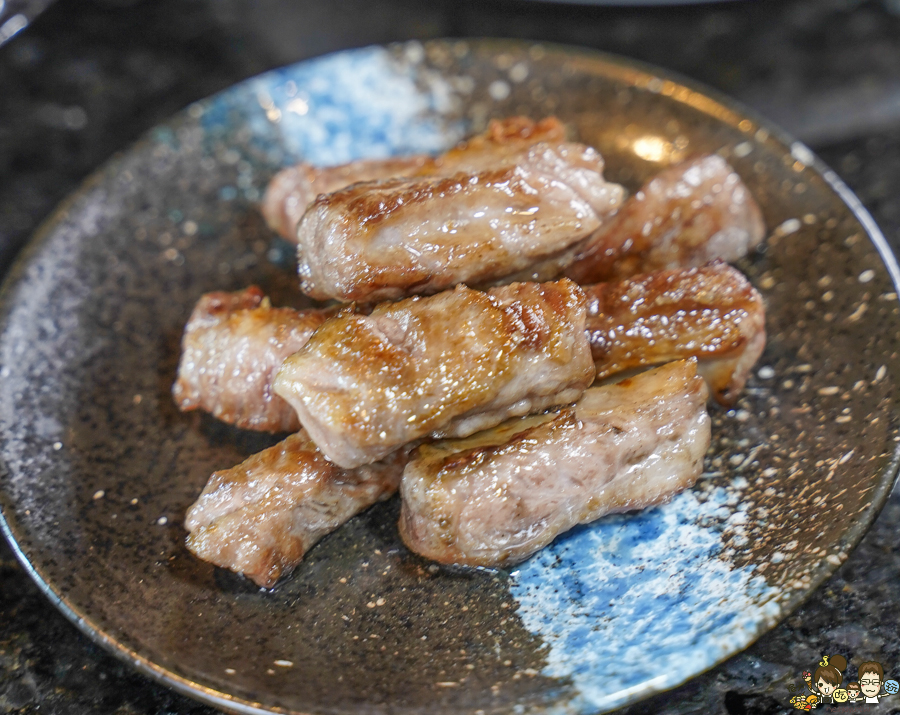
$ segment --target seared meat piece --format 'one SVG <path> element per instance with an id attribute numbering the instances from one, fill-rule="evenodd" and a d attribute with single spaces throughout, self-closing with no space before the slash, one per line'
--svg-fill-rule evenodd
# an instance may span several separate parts
<path id="1" fill-rule="evenodd" d="M 333 167 L 317 168 L 309 164 L 301 163 L 282 170 L 271 180 L 262 201 L 260 208 L 268 226 L 290 241 L 296 242 L 296 228 L 309 205 L 321 194 L 327 194 L 355 183 L 412 175 L 430 161 L 430 157 L 419 155 L 408 157 L 392 158 L 380 160 L 364 160 Z"/>
<path id="2" fill-rule="evenodd" d="M 595 377 L 585 326 L 585 299 L 582 290 L 569 280 L 545 284 L 512 284 L 483 293 L 463 286 L 428 298 L 416 298 L 377 306 L 370 315 L 355 314 L 349 309 L 322 325 L 304 349 L 286 360 L 274 382 L 274 390 L 295 408 L 303 425 L 325 455 L 340 466 L 350 468 L 380 459 L 401 445 L 434 432 L 452 436 L 464 436 L 496 424 L 510 416 L 519 416 L 576 400 Z"/>
<path id="3" fill-rule="evenodd" d="M 443 563 L 494 566 L 519 562 L 550 543 L 559 534 L 580 523 L 587 523 L 604 515 L 659 504 L 694 484 L 701 472 L 704 455 L 710 443 L 710 421 L 705 410 L 707 391 L 692 359 L 671 363 L 617 384 L 589 389 L 576 405 L 553 414 L 527 418 L 463 440 L 420 446 L 405 469 L 401 486 L 403 504 L 399 526 L 403 540 L 414 552 Z"/>
<path id="4" fill-rule="evenodd" d="M 715 259 L 733 261 L 745 255 L 759 244 L 764 236 L 765 228 L 759 207 L 738 175 L 720 156 L 710 155 L 667 168 L 653 178 L 623 205 L 615 217 L 593 234 L 581 248 L 573 263 L 566 271 L 566 275 L 581 284 L 619 279 L 641 273 L 670 268 L 698 266 Z"/>
<path id="5" fill-rule="evenodd" d="M 206 294 L 199 300 L 185 328 L 177 379 L 173 387 L 173 396 L 180 411 L 203 409 L 223 421 L 242 428 L 265 431 L 294 431 L 300 428 L 294 409 L 272 392 L 271 384 L 284 359 L 304 346 L 310 336 L 335 311 L 327 310 L 296 311 L 288 308 L 272 308 L 269 301 L 258 287 L 252 286 L 236 293 L 218 292 Z"/>
<path id="6" fill-rule="evenodd" d="M 187 513 L 185 526 L 189 533 L 186 546 L 199 558 L 243 574 L 262 587 L 270 587 L 299 563 L 305 554 L 317 541 L 372 504 L 393 494 L 398 486 L 406 456 L 402 450 L 386 460 L 350 471 L 341 469 L 325 459 L 302 430 L 278 444 L 250 457 L 238 466 L 213 474 L 196 502 Z"/>
<path id="7" fill-rule="evenodd" d="M 598 378 L 602 379 L 620 372 L 688 357 L 699 358 L 698 371 L 706 380 L 714 398 L 722 404 L 730 404 L 737 398 L 766 344 L 765 313 L 762 298 L 742 273 L 721 261 L 698 268 L 667 270 L 635 277 L 615 283 L 603 283 L 583 288 L 588 296 L 587 327 Z"/>
<path id="8" fill-rule="evenodd" d="M 492 120 L 486 132 L 460 144 L 439 157 L 416 156 L 356 161 L 337 166 L 318 168 L 304 163 L 282 170 L 271 181 L 261 204 L 262 214 L 270 227 L 288 240 L 297 241 L 296 230 L 300 220 L 310 204 L 321 194 L 328 194 L 356 183 L 400 177 L 439 175 L 482 169 L 510 154 L 532 144 L 542 141 L 561 142 L 565 140 L 565 128 L 554 116 L 536 123 L 524 117 L 512 117 L 501 120 Z"/>
<path id="9" fill-rule="evenodd" d="M 623 189 L 602 179 L 603 159 L 591 147 L 570 143 L 539 143 L 504 156 L 488 167 L 438 177 L 399 179 L 357 184 L 315 200 L 298 225 L 298 265 L 302 291 L 315 298 L 370 302 L 441 291 L 461 282 L 486 284 L 553 259 L 596 230 L 623 200 Z"/>

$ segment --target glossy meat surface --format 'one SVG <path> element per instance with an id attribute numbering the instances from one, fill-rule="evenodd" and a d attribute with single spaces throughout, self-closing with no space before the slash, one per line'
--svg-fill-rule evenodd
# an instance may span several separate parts
<path id="1" fill-rule="evenodd" d="M 540 143 L 506 154 L 485 168 L 432 177 L 401 179 L 357 184 L 315 200 L 298 225 L 298 267 L 302 291 L 315 298 L 367 302 L 438 292 L 459 283 L 482 284 L 493 282 L 564 253 L 595 230 L 623 201 L 623 189 L 602 179 L 603 161 L 597 152 L 582 144 Z"/>
<path id="2" fill-rule="evenodd" d="M 347 310 L 321 326 L 304 349 L 286 360 L 275 381 L 274 390 L 295 408 L 304 427 L 325 455 L 346 469 L 380 459 L 401 445 L 434 432 L 460 437 L 496 424 L 510 416 L 519 416 L 576 400 L 593 379 L 594 369 L 585 328 L 585 297 L 580 288 L 569 280 L 544 284 L 515 284 L 483 292 L 461 287 L 433 296 L 380 305 L 368 316 Z"/>
<path id="3" fill-rule="evenodd" d="M 362 160 L 338 166 L 318 168 L 306 163 L 301 163 L 278 172 L 269 184 L 260 206 L 261 211 L 269 227 L 290 241 L 296 242 L 296 228 L 307 208 L 319 195 L 328 194 L 358 182 L 364 182 L 411 175 L 433 160 L 429 156 L 416 156 L 371 160 Z"/>
<path id="4" fill-rule="evenodd" d="M 579 250 L 574 262 L 566 271 L 566 275 L 582 284 L 619 279 L 633 275 L 671 268 L 700 266 L 714 259 L 733 261 L 745 255 L 760 243 L 766 231 L 760 208 L 741 179 L 720 156 L 710 155 L 670 167 L 662 171 L 625 202 L 614 218 L 594 233 Z"/>
<path id="5" fill-rule="evenodd" d="M 737 398 L 766 344 L 765 311 L 761 296 L 741 272 L 722 262 L 715 262 L 699 268 L 666 270 L 614 282 L 585 287 L 588 303 L 587 328 L 599 380 L 625 371 L 689 357 L 699 358 L 698 372 L 705 378 L 715 400 L 728 405 Z"/>
<path id="6" fill-rule="evenodd" d="M 197 501 L 188 511 L 184 527 L 188 530 L 187 547 L 199 558 L 243 574 L 262 587 L 271 587 L 302 560 L 303 556 L 317 541 L 372 504 L 393 494 L 398 486 L 406 456 L 399 452 L 387 460 L 353 470 L 343 470 L 325 459 L 302 430 L 278 444 L 250 457 L 239 465 L 213 474 Z"/>
<path id="7" fill-rule="evenodd" d="M 412 176 L 426 176 L 479 170 L 522 148 L 541 141 L 565 141 L 565 128 L 554 116 L 537 122 L 524 117 L 512 117 L 500 120 L 492 120 L 485 132 L 459 144 L 443 154 L 436 157 L 421 155 L 362 160 L 331 167 L 314 167 L 306 162 L 281 170 L 271 181 L 261 204 L 261 211 L 269 227 L 289 240 L 295 242 L 297 226 L 308 207 L 319 195 L 328 194 L 356 183 Z"/>
<path id="8" fill-rule="evenodd" d="M 321 310 L 298 311 L 287 308 L 273 308 L 258 287 L 253 286 L 235 293 L 217 292 L 206 294 L 199 300 L 185 328 L 182 343 L 182 353 L 173 390 L 174 400 L 181 411 L 201 409 L 230 424 L 247 429 L 276 432 L 299 430 L 299 421 L 293 409 L 272 391 L 272 381 L 285 358 L 299 350 L 333 311 Z"/>
<path id="9" fill-rule="evenodd" d="M 512 564 L 522 560 L 549 544 L 559 533 L 611 513 L 643 508 L 666 501 L 695 483 L 702 470 L 703 458 L 710 442 L 710 420 L 705 410 L 706 386 L 695 370 L 695 360 L 674 362 L 614 385 L 591 388 L 575 406 L 553 414 L 530 417 L 463 440 L 421 446 L 414 454 L 404 472 L 401 488 L 403 503 L 399 526 L 402 538 L 410 549 L 428 558 L 444 563 L 491 566 Z"/>

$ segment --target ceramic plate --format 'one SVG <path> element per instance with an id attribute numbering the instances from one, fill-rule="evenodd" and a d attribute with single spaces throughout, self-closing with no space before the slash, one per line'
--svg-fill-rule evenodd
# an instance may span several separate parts
<path id="1" fill-rule="evenodd" d="M 51 599 L 88 635 L 144 672 L 201 700 L 239 712 L 344 713 L 594 712 L 608 710 L 678 684 L 742 649 L 789 612 L 845 560 L 886 499 L 896 472 L 897 268 L 880 233 L 852 195 L 805 147 L 728 101 L 657 70 L 607 56 L 556 47 L 487 41 L 416 44 L 348 51 L 268 73 L 188 108 L 103 168 L 45 224 L 10 276 L 2 302 L 0 425 L 4 529 L 23 563 Z M 496 116 L 556 114 L 607 157 L 609 177 L 633 189 L 663 166 L 692 154 L 719 152 L 735 166 L 763 207 L 770 234 L 762 251 L 740 265 L 763 294 L 768 310 L 769 345 L 734 410 L 713 409 L 714 439 L 701 482 L 666 506 L 577 528 L 525 563 L 509 571 L 462 571 L 438 567 L 407 552 L 397 535 L 397 500 L 377 505 L 318 544 L 292 577 L 270 593 L 193 558 L 184 548 L 183 516 L 212 471 L 232 466 L 275 439 L 228 428 L 205 416 L 177 412 L 170 396 L 182 327 L 201 293 L 259 283 L 279 305 L 300 302 L 290 248 L 265 229 L 255 206 L 275 170 L 300 158 L 319 164 L 444 149 Z"/>

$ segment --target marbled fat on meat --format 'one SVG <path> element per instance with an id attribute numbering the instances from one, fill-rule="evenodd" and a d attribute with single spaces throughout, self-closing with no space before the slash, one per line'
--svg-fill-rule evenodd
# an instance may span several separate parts
<path id="1" fill-rule="evenodd" d="M 701 473 L 704 455 L 710 443 L 710 421 L 705 409 L 707 394 L 705 383 L 697 374 L 694 359 L 667 364 L 614 385 L 590 388 L 576 405 L 551 414 L 527 418 L 463 440 L 419 446 L 404 472 L 401 488 L 403 503 L 399 527 L 404 542 L 414 551 L 437 562 L 487 566 L 509 565 L 522 560 L 549 544 L 559 533 L 607 514 L 641 508 L 667 501 L 675 494 L 693 485 Z"/>

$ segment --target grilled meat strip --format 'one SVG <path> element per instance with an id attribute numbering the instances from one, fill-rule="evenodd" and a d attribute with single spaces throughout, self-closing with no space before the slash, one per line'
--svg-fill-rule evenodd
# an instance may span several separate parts
<path id="1" fill-rule="evenodd" d="M 602 179 L 603 160 L 596 151 L 582 144 L 542 142 L 503 156 L 484 168 L 433 177 L 400 179 L 356 184 L 315 200 L 298 225 L 298 267 L 302 291 L 315 298 L 368 302 L 439 292 L 458 283 L 487 284 L 553 259 L 593 232 L 623 200 L 623 189 Z"/>
<path id="2" fill-rule="evenodd" d="M 258 287 L 252 286 L 236 293 L 218 292 L 206 294 L 199 300 L 185 328 L 182 343 L 182 353 L 173 390 L 174 400 L 181 411 L 201 409 L 228 423 L 242 428 L 265 431 L 296 431 L 300 425 L 293 408 L 272 392 L 272 382 L 284 359 L 301 348 L 313 333 L 335 311 L 325 310 L 296 311 L 288 308 L 274 308 Z"/>
<path id="3" fill-rule="evenodd" d="M 705 379 L 714 398 L 722 404 L 731 404 L 741 392 L 752 368 L 766 344 L 765 313 L 762 297 L 741 272 L 722 262 L 715 262 L 698 268 L 666 270 L 614 282 L 584 287 L 588 300 L 587 329 L 599 380 L 624 371 L 688 357 L 699 358 L 698 371 Z"/>
<path id="4" fill-rule="evenodd" d="M 581 246 L 573 263 L 565 271 L 566 275 L 581 284 L 613 280 L 663 269 L 698 266 L 715 259 L 733 261 L 745 255 L 760 243 L 766 231 L 760 209 L 736 172 L 718 155 L 710 155 L 667 168 L 657 175 L 626 201 L 614 218 L 604 224 Z"/>
<path id="5" fill-rule="evenodd" d="M 642 508 L 668 501 L 673 495 L 693 485 L 701 472 L 704 455 L 710 443 L 710 420 L 705 410 L 706 384 L 696 374 L 695 359 L 668 364 L 614 385 L 590 388 L 576 405 L 552 414 L 529 417 L 462 440 L 420 446 L 404 471 L 401 489 L 403 503 L 399 526 L 402 538 L 410 549 L 437 562 L 487 566 L 508 565 L 522 560 L 549 544 L 556 536 L 578 524 L 590 522 L 606 514 Z"/>
<path id="6" fill-rule="evenodd" d="M 419 155 L 381 159 L 360 160 L 337 166 L 318 168 L 304 162 L 282 170 L 272 179 L 261 204 L 261 211 L 268 225 L 286 239 L 297 242 L 296 228 L 308 207 L 319 195 L 328 194 L 356 183 L 412 176 L 429 176 L 481 169 L 509 154 L 540 141 L 561 142 L 565 140 L 565 129 L 558 119 L 552 117 L 536 122 L 524 117 L 513 117 L 500 120 L 492 120 L 486 132 L 461 143 L 438 157 Z"/>
<path id="7" fill-rule="evenodd" d="M 519 416 L 576 400 L 595 377 L 585 326 L 585 299 L 582 290 L 569 280 L 543 284 L 515 284 L 481 292 L 461 286 L 429 298 L 416 298 L 377 306 L 369 316 L 347 310 L 323 324 L 303 349 L 285 361 L 274 382 L 274 390 L 295 408 L 305 428 L 324 454 L 338 465 L 350 468 L 380 459 L 403 444 L 435 432 L 460 437 L 494 425 L 511 416 Z"/>
<path id="8" fill-rule="evenodd" d="M 250 457 L 238 466 L 213 473 L 196 503 L 187 512 L 185 526 L 189 533 L 186 543 L 189 550 L 201 559 L 242 574 L 262 587 L 271 587 L 300 562 L 307 551 L 320 539 L 369 506 L 392 495 L 397 489 L 407 455 L 402 451 L 381 462 L 351 470 L 341 469 L 325 459 L 302 430 L 278 444 Z"/>

